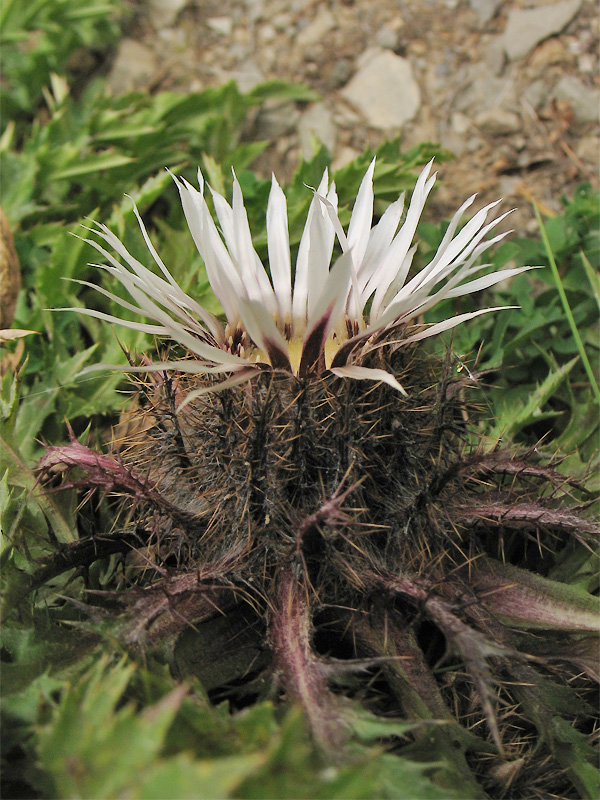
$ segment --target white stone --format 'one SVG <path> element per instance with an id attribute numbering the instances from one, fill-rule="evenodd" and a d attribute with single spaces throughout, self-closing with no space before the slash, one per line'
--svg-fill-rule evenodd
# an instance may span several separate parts
<path id="1" fill-rule="evenodd" d="M 360 151 L 348 146 L 342 146 L 338 152 L 332 162 L 332 169 L 334 172 L 349 164 L 361 155 Z"/>
<path id="2" fill-rule="evenodd" d="M 135 40 L 126 38 L 121 41 L 115 60 L 107 80 L 108 87 L 115 94 L 124 94 L 133 90 L 142 89 L 154 73 L 156 66 L 156 54 L 149 48 Z"/>
<path id="3" fill-rule="evenodd" d="M 302 155 L 305 160 L 310 160 L 314 154 L 314 139 L 326 146 L 331 155 L 335 150 L 337 134 L 331 111 L 324 102 L 319 102 L 312 105 L 307 111 L 303 113 L 298 126 L 298 130 Z"/>
<path id="4" fill-rule="evenodd" d="M 485 25 L 495 16 L 501 3 L 501 0 L 469 0 L 469 5 L 478 15 L 482 24 Z"/>
<path id="5" fill-rule="evenodd" d="M 451 114 L 450 124 L 452 132 L 459 135 L 463 135 L 468 132 L 471 127 L 471 120 L 464 114 L 460 112 L 455 112 Z"/>
<path id="6" fill-rule="evenodd" d="M 510 11 L 506 27 L 502 37 L 503 46 L 507 55 L 510 60 L 521 59 L 541 42 L 550 36 L 559 33 L 574 17 L 580 9 L 582 0 L 564 0 L 557 3 L 523 10 L 515 9 Z"/>
<path id="7" fill-rule="evenodd" d="M 398 45 L 398 32 L 389 27 L 383 26 L 377 33 L 375 37 L 376 44 L 380 47 L 386 49 L 395 50 Z"/>
<path id="8" fill-rule="evenodd" d="M 175 22 L 177 17 L 189 0 L 149 0 L 148 9 L 151 22 L 155 29 L 159 29 L 165 27 L 171 27 Z"/>
<path id="9" fill-rule="evenodd" d="M 486 135 L 492 136 L 512 134 L 521 130 L 522 124 L 520 117 L 514 113 L 497 107 L 480 112 L 475 118 L 475 123 L 480 131 Z"/>
<path id="10" fill-rule="evenodd" d="M 312 21 L 300 32 L 296 38 L 297 44 L 302 48 L 315 44 L 322 40 L 336 25 L 335 16 L 325 7 L 321 7 Z"/>
<path id="11" fill-rule="evenodd" d="M 260 83 L 264 81 L 264 74 L 255 62 L 250 59 L 246 59 L 240 69 L 231 71 L 225 78 L 226 81 L 232 79 L 236 81 L 241 92 L 245 93 L 249 92 Z"/>
<path id="12" fill-rule="evenodd" d="M 408 121 L 414 118 L 420 106 L 421 98 L 419 87 L 415 80 L 409 61 L 387 50 L 369 54 L 368 60 L 361 59 L 359 70 L 341 92 L 342 96 L 361 112 L 370 127 L 385 130 L 400 128 Z"/>
<path id="13" fill-rule="evenodd" d="M 552 97 L 558 100 L 563 100 L 568 102 L 572 108 L 577 121 L 583 123 L 598 121 L 600 104 L 600 95 L 598 89 L 589 87 L 584 84 L 574 76 L 564 75 L 552 92 Z"/>
<path id="14" fill-rule="evenodd" d="M 257 116 L 255 122 L 255 135 L 257 139 L 279 139 L 294 131 L 299 121 L 300 113 L 296 107 L 292 102 L 281 103 L 281 101 L 271 100 L 264 103 Z"/>
<path id="15" fill-rule="evenodd" d="M 232 18 L 227 16 L 222 16 L 220 17 L 215 17 L 207 19 L 207 26 L 216 33 L 220 35 L 227 36 L 231 34 L 233 26 Z"/>

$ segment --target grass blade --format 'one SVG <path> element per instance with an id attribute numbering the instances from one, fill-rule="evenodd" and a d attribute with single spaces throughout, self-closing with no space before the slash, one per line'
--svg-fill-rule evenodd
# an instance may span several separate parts
<path id="1" fill-rule="evenodd" d="M 600 402 L 600 390 L 597 383 L 590 363 L 586 353 L 567 298 L 545 228 L 538 207 L 534 201 L 533 205 L 542 240 L 556 284 L 559 295 L 574 339 L 577 345 L 578 350 L 593 391 L 598 401 Z"/>

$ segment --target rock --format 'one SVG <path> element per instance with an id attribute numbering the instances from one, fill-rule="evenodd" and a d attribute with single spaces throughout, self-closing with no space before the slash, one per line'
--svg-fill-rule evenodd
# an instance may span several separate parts
<path id="1" fill-rule="evenodd" d="M 530 60 L 531 66 L 544 68 L 551 65 L 567 63 L 574 59 L 568 52 L 563 43 L 557 38 L 550 38 L 537 47 L 531 55 Z"/>
<path id="2" fill-rule="evenodd" d="M 156 54 L 148 47 L 135 40 L 126 38 L 122 40 L 107 80 L 108 87 L 115 94 L 124 94 L 131 91 L 142 89 L 156 72 Z"/>
<path id="3" fill-rule="evenodd" d="M 231 17 L 225 16 L 215 17 L 207 19 L 207 26 L 216 33 L 223 36 L 230 36 L 233 28 L 233 21 Z"/>
<path id="4" fill-rule="evenodd" d="M 148 11 L 152 25 L 156 29 L 167 27 L 171 27 L 175 22 L 177 17 L 189 0 L 149 0 L 148 7 Z"/>
<path id="5" fill-rule="evenodd" d="M 302 48 L 319 43 L 336 25 L 335 16 L 325 7 L 321 7 L 312 21 L 300 32 L 296 38 L 297 44 Z"/>
<path id="6" fill-rule="evenodd" d="M 469 5 L 478 15 L 482 26 L 484 26 L 490 21 L 491 21 L 496 14 L 501 4 L 502 0 L 469 0 Z"/>
<path id="7" fill-rule="evenodd" d="M 599 98 L 598 90 L 594 88 L 588 87 L 575 77 L 568 75 L 564 75 L 552 92 L 551 97 L 556 100 L 563 100 L 569 103 L 574 113 L 576 120 L 581 123 L 593 122 L 598 120 Z"/>
<path id="8" fill-rule="evenodd" d="M 264 0 L 246 0 L 245 4 L 246 6 L 246 11 L 248 16 L 248 20 L 252 23 L 256 22 L 263 17 L 264 9 Z"/>
<path id="9" fill-rule="evenodd" d="M 333 154 L 335 149 L 337 134 L 331 111 L 324 102 L 319 102 L 314 104 L 302 115 L 298 126 L 298 130 L 302 155 L 305 160 L 310 160 L 314 154 L 315 149 L 314 144 L 315 139 L 327 147 L 328 151 Z"/>
<path id="10" fill-rule="evenodd" d="M 352 63 L 347 59 L 343 58 L 336 61 L 332 69 L 327 83 L 329 88 L 333 90 L 337 89 L 346 84 L 352 75 Z"/>
<path id="11" fill-rule="evenodd" d="M 332 171 L 335 172 L 353 161 L 361 155 L 361 151 L 360 151 L 348 146 L 343 146 L 338 152 L 332 162 Z"/>
<path id="12" fill-rule="evenodd" d="M 377 33 L 375 37 L 375 41 L 376 45 L 384 49 L 395 50 L 398 45 L 399 39 L 398 32 L 384 25 Z"/>
<path id="13" fill-rule="evenodd" d="M 453 112 L 450 118 L 450 125 L 448 130 L 444 131 L 440 139 L 443 146 L 452 152 L 455 156 L 459 157 L 468 152 L 472 152 L 480 147 L 482 142 L 475 129 L 472 122 L 466 115 L 459 112 Z"/>
<path id="14" fill-rule="evenodd" d="M 503 78 L 497 77 L 485 63 L 476 63 L 469 66 L 458 85 L 451 108 L 465 113 L 470 116 L 480 111 L 494 107 L 497 103 L 499 96 L 503 98 L 502 102 L 504 106 L 516 104 L 512 83 Z"/>
<path id="15" fill-rule="evenodd" d="M 256 139 L 277 139 L 294 130 L 299 121 L 300 113 L 294 104 L 290 102 L 267 101 L 260 110 L 256 118 L 254 135 Z"/>
<path id="16" fill-rule="evenodd" d="M 485 61 L 495 76 L 500 76 L 503 72 L 506 60 L 504 49 L 501 42 L 496 37 L 485 50 Z"/>
<path id="17" fill-rule="evenodd" d="M 270 42 L 274 41 L 277 35 L 277 32 L 274 26 L 268 23 L 262 25 L 259 30 L 259 36 L 261 43 Z"/>
<path id="18" fill-rule="evenodd" d="M 587 73 L 592 74 L 596 72 L 596 59 L 592 53 L 583 53 L 578 59 L 577 64 L 578 68 L 581 73 Z"/>
<path id="19" fill-rule="evenodd" d="M 583 161 L 592 164 L 596 163 L 598 158 L 599 145 L 599 141 L 597 136 L 588 135 L 580 138 L 576 145 L 575 151 L 577 156 Z"/>
<path id="20" fill-rule="evenodd" d="M 450 125 L 452 132 L 459 135 L 463 135 L 467 133 L 471 127 L 471 120 L 465 115 L 460 112 L 454 112 L 451 116 L 450 121 Z"/>
<path id="21" fill-rule="evenodd" d="M 533 109 L 538 110 L 546 104 L 548 99 L 550 89 L 546 82 L 540 79 L 533 82 L 524 88 L 522 97 Z"/>
<path id="22" fill-rule="evenodd" d="M 495 107 L 481 112 L 476 116 L 474 121 L 480 132 L 488 136 L 493 136 L 513 134 L 521 130 L 522 124 L 520 117 L 514 113 L 503 109 L 499 107 Z"/>
<path id="23" fill-rule="evenodd" d="M 409 61 L 389 51 L 366 52 L 359 61 L 359 69 L 349 83 L 341 92 L 342 96 L 360 111 L 370 127 L 386 130 L 402 127 L 406 122 L 414 118 L 420 106 L 421 101 L 420 90 L 414 78 Z"/>
<path id="24" fill-rule="evenodd" d="M 565 0 L 557 3 L 523 10 L 519 9 L 510 10 L 506 27 L 502 37 L 503 46 L 510 61 L 522 58 L 548 37 L 561 32 L 574 17 L 580 9 L 582 0 Z"/>
<path id="25" fill-rule="evenodd" d="M 241 92 L 244 93 L 250 92 L 255 86 L 264 81 L 264 77 L 263 73 L 256 63 L 252 59 L 247 59 L 243 64 L 243 68 L 239 70 L 231 72 L 228 77 L 223 78 L 226 80 L 231 79 L 236 81 Z"/>

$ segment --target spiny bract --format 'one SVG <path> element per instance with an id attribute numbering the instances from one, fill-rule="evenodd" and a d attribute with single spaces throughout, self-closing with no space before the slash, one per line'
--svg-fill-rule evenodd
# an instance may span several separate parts
<path id="1" fill-rule="evenodd" d="M 427 743 L 443 784 L 463 787 L 465 797 L 588 796 L 565 740 L 580 749 L 591 724 L 588 697 L 596 668 L 593 635 L 598 633 L 597 607 L 592 596 L 546 577 L 555 551 L 590 539 L 598 530 L 566 496 L 584 490 L 529 454 L 469 444 L 465 393 L 474 389 L 478 375 L 457 373 L 450 355 L 441 362 L 427 355 L 418 341 L 475 315 L 464 315 L 429 328 L 417 324 L 418 315 L 442 298 L 477 291 L 517 272 L 510 269 L 465 283 L 485 246 L 487 207 L 456 235 L 461 207 L 432 262 L 408 281 L 415 227 L 431 183 L 428 166 L 418 181 L 405 222 L 398 231 L 402 202 L 393 205 L 373 229 L 372 165 L 361 187 L 347 235 L 337 220 L 335 190 L 325 175 L 312 203 L 292 282 L 285 199 L 274 179 L 267 215 L 271 281 L 252 246 L 239 186 L 235 181 L 233 209 L 213 191 L 222 239 L 199 192 L 178 181 L 185 213 L 228 321 L 226 328 L 179 289 L 143 231 L 147 244 L 165 278 L 159 278 L 137 262 L 105 227 L 99 231 L 132 271 L 94 242 L 138 305 L 116 301 L 153 319 L 156 324 L 124 323 L 167 337 L 182 349 L 175 361 L 132 360 L 126 370 L 140 373 L 136 400 L 116 434 L 110 455 L 99 454 L 77 442 L 49 449 L 40 467 L 45 474 L 62 472 L 63 484 L 124 495 L 118 530 L 94 536 L 93 554 L 79 541 L 62 564 L 80 564 L 121 551 L 130 585 L 108 598 L 122 608 L 121 638 L 132 647 L 145 648 L 167 643 L 173 667 L 180 676 L 194 668 L 215 698 L 228 696 L 235 708 L 278 687 L 283 697 L 301 705 L 317 745 L 328 753 L 342 755 L 350 731 L 345 720 L 351 697 L 379 713 L 445 721 L 415 740 Z M 329 268 L 336 234 L 344 255 Z M 200 640 L 202 657 L 189 655 Z"/>

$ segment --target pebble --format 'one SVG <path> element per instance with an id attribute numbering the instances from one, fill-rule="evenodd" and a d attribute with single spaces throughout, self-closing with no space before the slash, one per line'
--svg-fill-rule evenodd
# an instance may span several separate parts
<path id="1" fill-rule="evenodd" d="M 420 106 L 421 100 L 420 90 L 413 75 L 410 62 L 388 50 L 376 52 L 370 52 L 368 59 L 362 58 L 360 68 L 340 94 L 361 112 L 369 127 L 384 130 L 402 128 L 405 123 L 414 118 Z"/>
<path id="2" fill-rule="evenodd" d="M 589 87 L 584 84 L 576 77 L 569 75 L 564 75 L 557 84 L 552 93 L 552 98 L 556 100 L 563 100 L 569 103 L 578 122 L 585 123 L 598 121 L 599 113 L 599 94 L 597 89 Z"/>
<path id="3" fill-rule="evenodd" d="M 323 101 L 314 104 L 302 114 L 298 126 L 301 152 L 304 160 L 310 160 L 315 152 L 314 140 L 326 146 L 331 155 L 335 152 L 337 133 L 331 110 Z"/>
<path id="4" fill-rule="evenodd" d="M 468 132 L 472 125 L 471 120 L 464 114 L 460 112 L 455 112 L 451 115 L 450 122 L 451 130 L 458 135 L 463 135 Z"/>
<path id="5" fill-rule="evenodd" d="M 481 112 L 475 117 L 474 121 L 480 132 L 488 136 L 503 136 L 516 133 L 522 129 L 522 123 L 520 117 L 515 113 L 503 109 L 499 107 L 495 107 Z"/>
<path id="6" fill-rule="evenodd" d="M 398 32 L 388 27 L 383 27 L 376 33 L 375 40 L 376 45 L 384 49 L 395 50 L 398 46 L 399 39 Z"/>
<path id="7" fill-rule="evenodd" d="M 231 17 L 225 16 L 209 18 L 206 23 L 211 30 L 222 36 L 230 36 L 233 28 L 233 21 Z"/>
<path id="8" fill-rule="evenodd" d="M 241 92 L 244 93 L 250 92 L 254 87 L 265 80 L 265 76 L 259 66 L 252 59 L 247 59 L 243 64 L 242 68 L 236 71 L 232 71 L 227 75 L 226 80 L 235 80 Z"/>
<path id="9" fill-rule="evenodd" d="M 523 58 L 540 43 L 549 37 L 562 31 L 578 12 L 581 6 L 582 0 L 564 0 L 555 4 L 539 6 L 528 9 L 513 9 L 509 12 L 507 24 L 503 36 L 503 46 L 510 61 Z"/>
<path id="10" fill-rule="evenodd" d="M 501 4 L 502 0 L 469 0 L 469 5 L 478 15 L 482 26 L 484 26 L 494 18 Z"/>
<path id="11" fill-rule="evenodd" d="M 479 63 L 469 66 L 461 82 L 457 88 L 453 102 L 453 108 L 466 113 L 474 113 L 498 105 L 500 98 L 507 101 L 512 101 L 510 84 L 505 78 L 497 77 L 486 64 Z"/>
<path id="12" fill-rule="evenodd" d="M 300 113 L 293 102 L 288 102 L 284 103 L 273 101 L 267 101 L 263 106 L 257 116 L 255 124 L 255 131 L 256 139 L 277 139 L 289 133 L 296 128 L 300 119 Z"/>
<path id="13" fill-rule="evenodd" d="M 107 80 L 108 88 L 115 94 L 124 94 L 128 92 L 143 88 L 154 74 L 156 69 L 156 55 L 150 48 L 134 39 L 126 38 L 121 41 L 116 57 Z"/>
<path id="14" fill-rule="evenodd" d="M 536 67 L 546 67 L 552 65 L 568 63 L 574 59 L 568 52 L 560 40 L 556 38 L 550 38 L 541 44 L 531 53 L 530 64 Z"/>
<path id="15" fill-rule="evenodd" d="M 590 53 L 583 53 L 578 59 L 577 64 L 578 68 L 581 73 L 596 73 L 596 60 L 594 56 Z"/>
<path id="16" fill-rule="evenodd" d="M 575 150 L 577 156 L 585 162 L 589 162 L 591 164 L 597 163 L 598 153 L 598 140 L 596 136 L 583 136 L 577 143 Z"/>
<path id="17" fill-rule="evenodd" d="M 332 163 L 332 167 L 333 171 L 340 169 L 358 158 L 362 151 L 360 151 L 348 146 L 343 146 L 338 150 L 337 154 Z"/>
<path id="18" fill-rule="evenodd" d="M 325 7 L 321 7 L 312 21 L 300 32 L 296 38 L 296 43 L 302 48 L 318 43 L 336 26 L 336 20 L 332 13 Z"/>
<path id="19" fill-rule="evenodd" d="M 403 148 L 433 140 L 454 153 L 456 161 L 445 165 L 448 209 L 467 192 L 481 191 L 487 201 L 495 199 L 504 169 L 514 170 L 514 192 L 523 180 L 547 204 L 595 173 L 600 153 L 598 127 L 593 125 L 598 107 L 597 82 L 600 19 L 589 0 L 372 0 L 149 0 L 144 5 L 155 30 L 146 23 L 135 28 L 142 41 L 123 40 L 114 61 L 108 84 L 114 93 L 179 87 L 198 90 L 234 79 L 245 92 L 261 81 L 282 78 L 305 83 L 321 94 L 322 101 L 311 105 L 271 101 L 253 115 L 252 138 L 274 138 L 274 145 L 256 167 L 268 174 L 272 168 L 289 180 L 301 154 L 311 156 L 313 137 L 327 145 L 336 167 L 346 164 L 367 146 L 373 148 L 402 131 Z M 568 158 L 552 141 L 558 119 L 562 122 L 561 137 L 585 164 Z M 523 207 L 523 198 L 514 195 L 507 202 Z M 185 8 L 199 19 L 196 26 L 189 23 Z"/>
<path id="20" fill-rule="evenodd" d="M 188 0 L 149 0 L 148 5 L 148 11 L 151 22 L 154 28 L 157 29 L 173 26 L 179 14 L 187 4 Z"/>
<path id="21" fill-rule="evenodd" d="M 537 110 L 543 107 L 547 103 L 549 95 L 550 88 L 546 82 L 540 79 L 533 82 L 525 87 L 522 97 L 533 109 Z"/>
<path id="22" fill-rule="evenodd" d="M 504 70 L 506 59 L 504 48 L 501 41 L 496 37 L 485 50 L 485 62 L 495 76 L 500 76 Z"/>
<path id="23" fill-rule="evenodd" d="M 347 83 L 351 76 L 353 71 L 352 62 L 348 59 L 338 59 L 335 63 L 328 79 L 328 87 L 331 89 L 335 89 L 339 88 Z"/>

